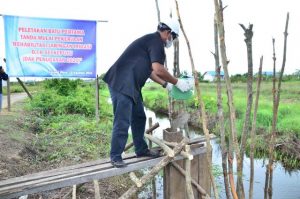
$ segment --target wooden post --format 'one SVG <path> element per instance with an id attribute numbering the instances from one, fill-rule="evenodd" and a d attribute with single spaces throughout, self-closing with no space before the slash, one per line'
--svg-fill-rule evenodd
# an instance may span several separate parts
<path id="1" fill-rule="evenodd" d="M 186 190 L 187 198 L 190 199 L 194 199 L 194 196 L 191 179 L 192 178 L 191 175 L 191 160 L 187 158 L 183 161 L 185 161 L 185 171 L 186 169 L 185 174 L 186 186 Z M 187 145 L 185 147 L 185 152 L 188 152 L 186 153 L 190 154 L 190 147 L 191 146 Z"/>
<path id="2" fill-rule="evenodd" d="M 100 192 L 99 184 L 98 180 L 93 180 L 95 192 L 95 199 L 101 199 Z"/>
<path id="3" fill-rule="evenodd" d="M 164 198 L 180 199 L 186 197 L 186 192 L 185 179 L 175 168 L 170 165 L 167 165 L 164 169 L 163 183 L 164 185 Z M 167 129 L 163 131 L 163 139 L 169 142 L 177 142 L 183 138 L 182 133 L 180 132 L 170 132 L 170 129 Z M 180 165 L 183 169 L 184 167 L 183 160 L 176 161 L 176 163 Z"/>
<path id="4" fill-rule="evenodd" d="M 32 100 L 32 95 L 31 95 L 26 87 L 22 81 L 18 78 L 17 79 L 18 81 L 24 90 L 27 94 L 30 99 Z"/>
<path id="5" fill-rule="evenodd" d="M 186 186 L 185 177 L 175 168 L 171 165 L 167 165 L 164 169 L 164 198 L 181 199 L 186 197 Z M 191 172 L 192 180 L 196 181 L 210 196 L 210 181 L 207 161 L 206 154 L 205 153 L 195 156 L 191 162 Z M 170 129 L 165 129 L 163 132 L 163 137 L 165 141 L 170 142 L 177 142 L 183 139 L 182 132 L 171 132 Z M 193 188 L 194 198 L 202 198 L 202 196 L 195 187 Z M 175 163 L 181 167 L 181 168 L 185 169 L 184 160 L 180 160 Z M 199 147 L 199 144 L 192 144 L 191 148 Z"/>
<path id="6" fill-rule="evenodd" d="M 11 99 L 10 96 L 11 98 L 10 87 L 10 78 L 8 78 L 7 81 L 7 105 L 8 111 L 11 111 Z"/>
<path id="7" fill-rule="evenodd" d="M 155 177 L 154 177 L 151 182 L 152 190 L 152 198 L 155 199 L 156 199 L 156 182 Z M 153 125 L 153 121 L 151 116 L 148 120 L 149 122 L 149 127 L 150 129 Z M 153 141 L 149 140 L 149 147 L 151 150 L 152 146 L 152 142 Z M 150 135 L 154 135 L 153 134 L 152 130 L 151 132 L 149 132 Z"/>
<path id="8" fill-rule="evenodd" d="M 96 86 L 95 90 L 96 88 L 96 95 L 95 93 L 96 97 L 96 109 L 95 111 L 96 121 L 99 121 L 99 85 L 98 74 L 96 77 L 96 81 L 95 88 Z"/>
<path id="9" fill-rule="evenodd" d="M 76 199 L 76 185 L 73 185 L 72 198 L 72 199 Z"/>
<path id="10" fill-rule="evenodd" d="M 153 124 L 152 117 L 151 117 L 148 119 L 149 123 L 149 128 L 151 128 Z M 151 150 L 152 146 L 152 142 L 153 141 L 149 140 L 149 147 Z M 152 135 L 152 132 L 149 132 L 150 135 Z"/>

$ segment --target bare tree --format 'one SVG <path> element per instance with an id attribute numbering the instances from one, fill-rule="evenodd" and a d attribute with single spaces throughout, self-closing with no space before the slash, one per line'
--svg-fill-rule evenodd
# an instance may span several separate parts
<path id="1" fill-rule="evenodd" d="M 276 79 L 275 74 L 276 76 L 275 69 L 275 62 L 276 58 L 273 57 L 274 62 L 273 77 L 273 112 L 272 129 L 270 142 L 269 147 L 269 163 L 267 168 L 267 172 L 265 172 L 269 174 L 266 177 L 265 192 L 265 196 L 263 197 L 267 198 L 266 191 L 268 192 L 268 198 L 271 199 L 272 197 L 272 190 L 273 170 L 274 154 L 274 150 L 276 135 L 277 118 L 280 99 L 281 84 L 284 71 L 285 67 L 286 57 L 287 41 L 288 31 L 287 33 L 288 27 L 289 17 L 289 13 L 287 13 L 285 28 L 284 37 L 284 45 L 283 58 L 282 65 L 279 78 L 277 87 L 277 91 L 276 92 L 275 83 Z M 273 52 L 274 50 L 274 45 L 273 46 Z M 273 39 L 273 44 L 274 44 L 274 40 Z"/>
<path id="2" fill-rule="evenodd" d="M 222 165 L 224 180 L 225 189 L 226 197 L 230 198 L 229 182 L 227 168 L 227 158 L 228 152 L 225 137 L 225 128 L 223 111 L 222 100 L 222 93 L 221 82 L 220 73 L 221 69 L 219 61 L 219 51 L 218 32 L 217 25 L 215 19 L 214 22 L 214 37 L 215 49 L 215 53 L 211 53 L 214 55 L 215 61 L 215 69 L 217 76 L 217 90 L 216 88 L 217 94 L 217 100 L 218 114 L 217 114 L 221 140 L 222 160 Z"/>
<path id="3" fill-rule="evenodd" d="M 160 13 L 158 0 L 155 0 L 157 13 L 158 23 L 161 21 L 160 17 Z"/>
<path id="4" fill-rule="evenodd" d="M 248 72 L 247 87 L 247 106 L 246 110 L 244 123 L 242 133 L 240 152 L 241 154 L 240 153 L 241 158 L 240 165 L 237 165 L 237 169 L 239 173 L 237 179 L 237 191 L 240 198 L 244 198 L 245 197 L 245 193 L 244 191 L 242 173 L 243 175 L 243 161 L 244 153 L 249 132 L 250 126 L 250 117 L 252 109 L 253 99 L 253 90 L 252 86 L 253 82 L 253 68 L 252 47 L 252 40 L 253 34 L 252 27 L 253 29 L 253 24 L 249 24 L 249 28 L 245 28 L 244 24 L 240 24 L 240 25 L 244 31 L 246 47 L 247 47 Z"/>
<path id="5" fill-rule="evenodd" d="M 233 101 L 233 95 L 231 83 L 228 70 L 228 65 L 229 61 L 228 61 L 226 53 L 225 36 L 224 21 L 223 14 L 222 1 L 220 0 L 214 0 L 215 10 L 215 18 L 217 23 L 218 31 L 219 35 L 220 49 L 222 64 L 224 72 L 225 81 L 227 92 L 228 103 L 230 115 L 229 119 L 230 121 L 230 125 L 231 137 L 235 152 L 237 160 L 237 165 L 239 165 L 241 161 L 240 155 L 240 151 L 237 138 L 237 132 L 235 124 L 236 118 L 235 113 L 235 109 Z M 234 198 L 238 198 L 236 192 L 234 184 L 234 180 L 232 176 L 232 169 L 231 171 L 234 155 L 233 157 L 232 151 L 229 151 L 228 162 L 229 160 L 229 170 L 231 190 L 232 194 Z M 231 150 L 231 148 L 229 148 L 229 150 Z M 228 145 L 231 147 L 230 144 Z M 240 174 L 239 172 L 238 175 Z"/>

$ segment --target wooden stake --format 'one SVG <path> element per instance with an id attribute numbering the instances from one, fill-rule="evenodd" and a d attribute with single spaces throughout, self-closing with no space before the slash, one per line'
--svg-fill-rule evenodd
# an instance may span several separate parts
<path id="1" fill-rule="evenodd" d="M 165 144 L 164 145 L 163 141 L 155 137 L 148 134 L 145 134 L 145 137 L 155 143 L 160 146 L 169 157 L 173 157 L 175 156 L 174 151 Z"/>
<path id="2" fill-rule="evenodd" d="M 147 175 L 143 176 L 140 180 L 143 186 L 147 181 L 148 181 L 154 177 L 157 173 L 171 161 L 174 159 L 173 157 L 165 156 L 157 165 L 153 167 Z M 138 191 L 138 187 L 134 185 L 132 186 L 131 186 L 129 190 L 122 195 L 119 199 L 126 199 L 131 197 Z M 174 153 L 177 154 L 178 154 L 187 143 L 187 139 L 185 137 L 174 149 Z"/>
<path id="3" fill-rule="evenodd" d="M 192 154 L 185 151 L 181 151 L 180 154 L 181 155 L 184 157 L 189 160 L 193 160 L 193 155 Z"/>
<path id="4" fill-rule="evenodd" d="M 186 182 L 186 186 L 187 198 L 190 199 L 194 199 L 194 195 L 191 183 L 191 160 L 187 158 L 183 161 L 185 161 L 185 166 L 186 170 L 185 174 Z M 186 153 L 189 154 L 190 154 L 190 146 L 188 145 L 186 145 L 185 148 Z"/>
<path id="5" fill-rule="evenodd" d="M 135 183 L 138 188 L 142 187 L 142 184 L 140 180 L 135 174 L 134 172 L 130 172 L 129 177 L 130 175 L 131 180 Z"/>
<path id="6" fill-rule="evenodd" d="M 27 94 L 30 99 L 32 100 L 32 95 L 31 95 L 26 87 L 22 81 L 18 78 L 17 79 L 18 81 L 24 90 Z"/>
<path id="7" fill-rule="evenodd" d="M 255 101 L 253 117 L 252 124 L 251 135 L 250 154 L 250 174 L 249 193 L 249 199 L 252 199 L 253 197 L 253 192 L 254 174 L 254 155 L 255 151 L 256 133 L 256 121 L 258 105 L 260 90 L 261 81 L 262 77 L 262 70 L 263 60 L 263 56 L 261 56 L 260 61 L 259 71 L 257 79 L 256 97 Z"/>
<path id="8" fill-rule="evenodd" d="M 95 199 L 101 199 L 100 193 L 99 184 L 98 180 L 93 180 L 95 192 Z"/>
<path id="9" fill-rule="evenodd" d="M 73 185 L 72 199 L 76 199 L 76 185 Z"/>
<path id="10" fill-rule="evenodd" d="M 145 134 L 148 134 L 154 130 L 159 127 L 159 123 L 155 123 L 153 126 L 146 130 Z M 130 143 L 125 146 L 124 152 L 125 151 L 126 151 L 132 147 L 133 146 L 133 142 Z"/>

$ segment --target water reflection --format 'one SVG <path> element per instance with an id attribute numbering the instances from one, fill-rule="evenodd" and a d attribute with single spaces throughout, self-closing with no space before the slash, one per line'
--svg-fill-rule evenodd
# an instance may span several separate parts
<path id="1" fill-rule="evenodd" d="M 274 163 L 273 180 L 273 199 L 300 199 L 300 171 L 287 172 L 284 168 L 280 163 Z M 255 172 L 254 181 L 254 185 L 253 198 L 256 199 L 264 198 L 264 186 L 266 167 L 265 163 L 263 159 L 256 159 L 254 162 L 254 168 Z M 164 116 L 157 115 L 152 111 L 147 109 L 146 114 L 148 118 L 152 117 L 153 124 L 158 122 L 160 126 L 154 131 L 154 135 L 162 139 L 162 133 L 163 129 L 169 128 L 170 124 L 168 118 Z M 212 140 L 211 142 L 213 150 L 213 155 L 212 160 L 214 165 L 215 165 L 221 169 L 222 167 L 221 165 L 222 161 L 220 145 L 218 144 L 217 140 Z M 249 183 L 250 177 L 250 159 L 245 156 L 244 161 L 244 187 L 246 195 L 246 198 L 248 198 Z M 156 185 L 157 189 L 157 199 L 163 199 L 162 176 L 156 176 L 157 181 Z M 221 176 L 216 179 L 218 184 L 221 188 L 220 198 L 226 198 L 225 191 L 224 193 L 223 177 Z M 141 196 L 141 198 L 151 198 L 151 186 L 148 186 L 148 191 L 144 191 Z M 191 129 L 190 129 L 191 133 L 198 134 Z M 234 171 L 236 171 L 235 164 L 234 166 Z"/>

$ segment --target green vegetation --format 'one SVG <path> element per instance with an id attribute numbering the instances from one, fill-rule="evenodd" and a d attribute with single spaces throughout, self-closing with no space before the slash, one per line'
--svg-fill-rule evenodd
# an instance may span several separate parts
<path id="1" fill-rule="evenodd" d="M 110 106 L 107 101 L 108 94 L 107 90 L 101 91 L 100 104 L 101 122 L 98 122 L 95 117 L 95 91 L 94 82 L 84 82 L 80 80 L 56 79 L 43 81 L 40 87 L 40 91 L 35 93 L 33 100 L 28 103 L 27 108 L 32 114 L 28 119 L 26 123 L 29 128 L 33 128 L 36 133 L 37 138 L 34 142 L 37 150 L 42 151 L 43 156 L 38 158 L 43 161 L 59 162 L 66 159 L 79 161 L 86 160 L 108 157 L 112 124 L 112 111 Z"/>

